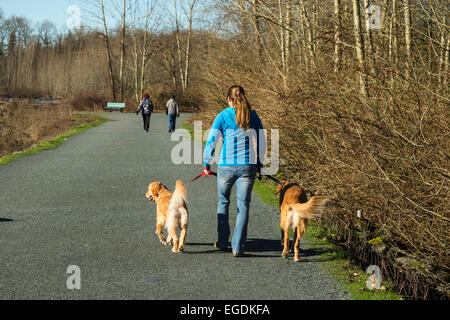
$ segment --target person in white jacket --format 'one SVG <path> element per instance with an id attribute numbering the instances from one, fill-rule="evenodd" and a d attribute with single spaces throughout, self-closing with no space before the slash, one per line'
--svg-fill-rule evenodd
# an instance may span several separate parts
<path id="1" fill-rule="evenodd" d="M 173 95 L 168 101 L 166 104 L 166 114 L 168 117 L 169 132 L 173 132 L 175 129 L 176 121 L 176 117 L 178 116 L 179 117 L 180 116 L 179 107 L 177 100 L 175 99 L 175 95 Z"/>

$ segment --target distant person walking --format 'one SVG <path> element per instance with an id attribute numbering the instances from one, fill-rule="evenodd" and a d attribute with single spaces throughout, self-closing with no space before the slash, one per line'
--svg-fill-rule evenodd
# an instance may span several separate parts
<path id="1" fill-rule="evenodd" d="M 149 131 L 151 113 L 153 112 L 154 107 L 152 102 L 149 98 L 149 94 L 145 92 L 143 99 L 140 104 L 136 112 L 136 115 L 138 115 L 139 111 L 142 111 L 143 123 L 144 131 L 147 132 Z"/>
<path id="2" fill-rule="evenodd" d="M 173 132 L 175 129 L 176 121 L 176 117 L 180 115 L 178 102 L 175 98 L 174 94 L 168 101 L 166 105 L 166 114 L 168 117 L 169 132 Z"/>

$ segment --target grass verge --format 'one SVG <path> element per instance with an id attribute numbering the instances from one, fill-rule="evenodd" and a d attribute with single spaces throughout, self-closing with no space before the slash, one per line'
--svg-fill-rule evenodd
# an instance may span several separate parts
<path id="1" fill-rule="evenodd" d="M 366 281 L 370 275 L 365 273 L 360 267 L 351 262 L 351 255 L 346 249 L 330 242 L 326 228 L 322 225 L 320 221 L 311 221 L 308 225 L 307 233 L 304 236 L 311 247 L 321 252 L 319 259 L 321 264 L 330 276 L 342 285 L 342 289 L 346 291 L 354 300 L 402 300 L 402 297 L 390 289 L 390 284 L 383 280 L 381 290 L 369 290 L 366 285 Z M 278 207 L 278 197 L 275 193 L 276 189 L 276 183 L 270 180 L 256 180 L 253 189 L 258 196 L 265 204 Z M 193 125 L 188 121 L 183 121 L 182 127 L 190 132 L 192 138 L 193 136 Z M 289 234 L 292 238 L 292 229 Z M 279 179 L 283 179 L 280 173 Z"/>
<path id="2" fill-rule="evenodd" d="M 327 232 L 319 220 L 309 223 L 307 232 L 305 236 L 312 248 L 320 249 L 322 252 L 320 259 L 324 259 L 321 263 L 332 277 L 342 284 L 345 291 L 349 293 L 352 298 L 358 300 L 402 300 L 401 296 L 391 289 L 388 281 L 382 281 L 380 290 L 368 290 L 366 282 L 370 275 L 366 273 L 358 266 L 351 262 L 351 256 L 348 250 L 329 241 Z"/>
<path id="3" fill-rule="evenodd" d="M 69 138 L 69 137 L 82 132 L 92 127 L 96 127 L 108 121 L 107 119 L 96 115 L 88 114 L 77 114 L 72 120 L 73 124 L 78 124 L 67 131 L 61 135 L 52 140 L 46 141 L 41 142 L 34 146 L 26 150 L 7 155 L 1 158 L 0 159 L 0 165 L 7 164 L 21 157 L 32 155 L 45 150 L 56 148 Z"/>

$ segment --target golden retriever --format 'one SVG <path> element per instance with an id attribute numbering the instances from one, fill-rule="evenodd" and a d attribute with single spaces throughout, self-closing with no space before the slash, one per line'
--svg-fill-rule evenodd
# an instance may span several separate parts
<path id="1" fill-rule="evenodd" d="M 172 252 L 177 253 L 184 250 L 188 224 L 188 212 L 186 204 L 186 189 L 182 182 L 179 179 L 176 183 L 175 190 L 172 194 L 161 182 L 153 182 L 149 184 L 146 194 L 147 199 L 152 202 L 156 202 L 157 207 L 156 226 L 156 234 L 162 244 L 169 245 L 173 244 Z M 167 230 L 168 234 L 167 239 L 162 231 L 163 227 Z M 177 228 L 181 229 L 180 238 L 177 237 Z"/>
<path id="2" fill-rule="evenodd" d="M 281 243 L 283 246 L 282 257 L 287 258 L 289 254 L 289 230 L 290 228 L 294 229 L 293 245 L 294 249 L 294 260 L 299 263 L 300 259 L 299 252 L 300 244 L 300 240 L 302 236 L 306 231 L 307 223 L 308 219 L 316 218 L 321 216 L 323 212 L 324 206 L 330 199 L 326 197 L 314 196 L 308 201 L 304 190 L 296 183 L 291 183 L 287 181 L 282 181 L 277 188 L 277 194 L 279 194 L 280 213 Z"/>

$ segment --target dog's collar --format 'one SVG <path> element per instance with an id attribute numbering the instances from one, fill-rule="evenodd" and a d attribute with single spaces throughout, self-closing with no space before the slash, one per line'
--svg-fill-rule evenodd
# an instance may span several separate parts
<path id="1" fill-rule="evenodd" d="M 157 199 L 165 188 L 166 191 L 167 190 L 168 190 L 166 186 L 164 185 L 163 184 L 156 196 Z"/>

